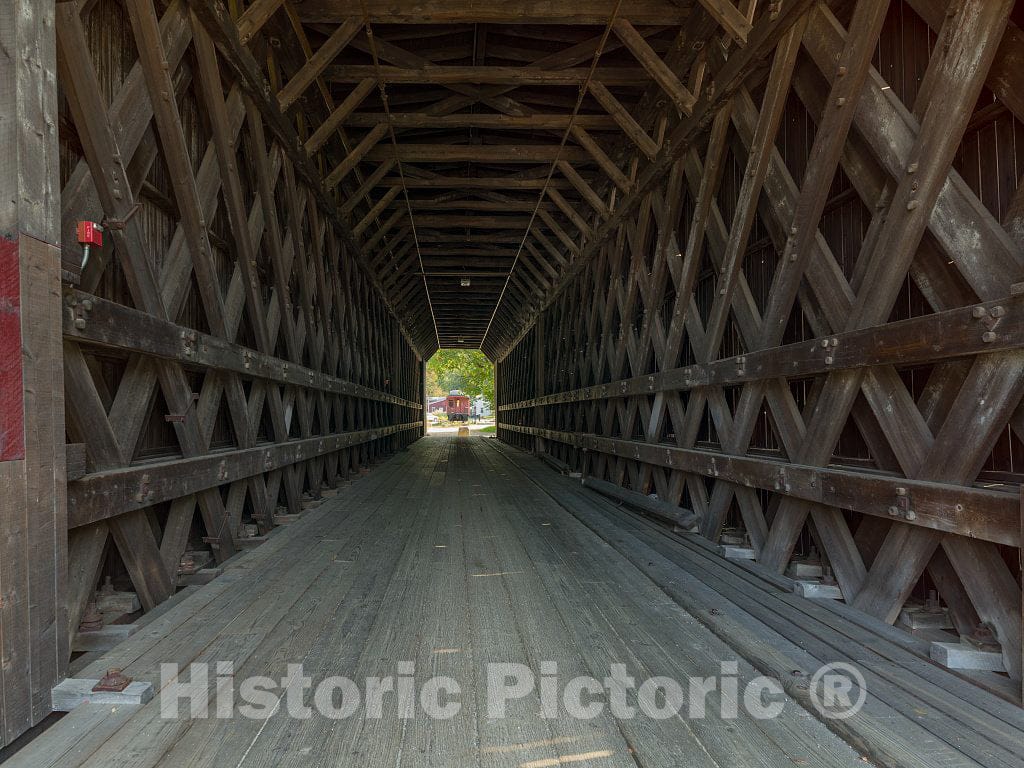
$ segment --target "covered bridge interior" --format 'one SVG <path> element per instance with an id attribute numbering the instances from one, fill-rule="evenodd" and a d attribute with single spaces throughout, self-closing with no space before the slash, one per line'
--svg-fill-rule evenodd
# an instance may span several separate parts
<path id="1" fill-rule="evenodd" d="M 1021 765 L 1023 761 L 1021 556 L 1024 441 L 1024 2 L 997 0 L 3 0 L 0 10 L 0 734 L 14 765 L 630 765 Z M 618 659 L 652 675 L 690 675 L 737 657 L 741 676 L 778 675 L 793 710 L 775 721 L 539 721 L 528 698 L 504 725 L 487 719 L 481 697 L 460 722 L 230 723 L 159 719 L 160 663 L 229 660 L 257 675 L 300 661 L 349 675 L 372 674 L 404 658 L 473 684 L 476 662 L 552 659 L 596 678 Z M 481 349 L 496 365 L 497 438 L 427 435 L 424 364 L 437 349 Z M 863 665 L 867 705 L 849 720 L 816 715 L 805 680 L 818 665 L 839 660 Z M 113 707 L 88 701 L 54 717 L 60 686 L 100 676 L 112 666 L 153 687 L 154 701 Z"/>

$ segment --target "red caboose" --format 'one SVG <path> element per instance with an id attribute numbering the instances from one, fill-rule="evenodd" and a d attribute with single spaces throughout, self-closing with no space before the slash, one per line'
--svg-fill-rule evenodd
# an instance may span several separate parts
<path id="1" fill-rule="evenodd" d="M 447 399 L 446 411 L 450 422 L 468 422 L 470 414 L 470 400 L 468 396 L 461 394 L 450 394 Z"/>

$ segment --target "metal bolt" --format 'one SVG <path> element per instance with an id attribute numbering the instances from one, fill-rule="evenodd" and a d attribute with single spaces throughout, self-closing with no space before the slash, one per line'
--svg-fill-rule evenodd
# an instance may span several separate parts
<path id="1" fill-rule="evenodd" d="M 916 200 L 912 200 L 908 202 L 907 206 L 907 210 L 913 210 L 917 208 L 919 204 L 920 203 Z"/>
<path id="2" fill-rule="evenodd" d="M 86 320 L 80 317 L 75 319 L 74 324 L 75 328 L 81 330 L 86 327 Z"/>
<path id="3" fill-rule="evenodd" d="M 837 106 L 841 106 L 840 107 L 845 105 L 847 101 L 845 97 L 841 97 L 836 100 L 836 102 Z"/>
<path id="4" fill-rule="evenodd" d="M 997 336 L 993 331 L 988 331 L 982 334 L 982 341 L 986 343 L 991 343 L 995 341 Z"/>
<path id="5" fill-rule="evenodd" d="M 890 516 L 898 516 L 899 512 L 898 508 L 895 506 L 889 506 L 887 511 Z"/>
<path id="6" fill-rule="evenodd" d="M 986 312 L 984 307 L 980 306 L 975 306 L 972 311 L 972 315 L 975 319 L 979 319 L 985 316 Z"/>
<path id="7" fill-rule="evenodd" d="M 989 314 L 994 318 L 999 318 L 1005 315 L 1006 311 L 1002 306 L 997 306 L 990 309 Z"/>
<path id="8" fill-rule="evenodd" d="M 913 510 L 908 510 L 906 513 L 905 518 L 910 521 L 915 520 L 917 516 L 915 511 Z"/>

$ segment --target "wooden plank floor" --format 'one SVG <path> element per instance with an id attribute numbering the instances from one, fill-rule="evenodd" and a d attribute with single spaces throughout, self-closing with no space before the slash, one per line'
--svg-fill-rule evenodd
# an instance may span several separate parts
<path id="1" fill-rule="evenodd" d="M 84 704 L 11 759 L 14 768 L 50 766 L 413 766 L 643 766 L 861 766 L 867 763 L 914 766 L 1021 766 L 1022 710 L 924 661 L 913 641 L 828 603 L 795 598 L 783 580 L 719 559 L 700 539 L 677 539 L 556 474 L 538 461 L 486 438 L 432 437 L 418 442 L 227 566 L 224 575 L 182 600 L 125 642 L 76 674 L 96 678 L 110 665 L 161 686 L 160 663 L 233 662 L 236 681 L 258 674 L 280 680 L 294 663 L 316 681 L 333 674 L 356 681 L 398 675 L 401 662 L 414 662 L 416 688 L 433 675 L 450 676 L 461 685 L 461 711 L 452 719 L 402 718 L 386 697 L 382 718 L 292 718 L 281 708 L 266 719 L 162 718 L 158 699 L 137 709 Z M 594 719 L 546 718 L 537 692 L 511 702 L 505 719 L 487 717 L 486 663 L 520 663 L 539 673 L 554 661 L 559 682 L 584 674 L 603 679 L 620 663 L 639 681 L 659 675 L 679 680 L 719 675 L 721 661 L 738 661 L 739 690 L 758 673 L 778 676 L 790 693 L 780 717 L 758 720 L 740 710 L 735 720 L 719 714 L 733 697 L 716 690 L 708 695 L 706 718 L 614 719 L 605 711 Z M 811 714 L 803 681 L 792 672 L 848 660 L 864 670 L 868 695 L 863 711 L 848 720 L 824 722 Z M 206 693 L 215 707 L 216 681 L 212 673 Z"/>

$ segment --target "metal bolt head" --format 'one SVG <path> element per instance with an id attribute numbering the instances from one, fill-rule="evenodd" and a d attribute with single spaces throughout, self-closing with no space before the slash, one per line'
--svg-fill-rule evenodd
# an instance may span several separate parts
<path id="1" fill-rule="evenodd" d="M 993 331 L 988 331 L 982 334 L 982 341 L 986 343 L 991 343 L 995 341 L 997 336 Z"/>

